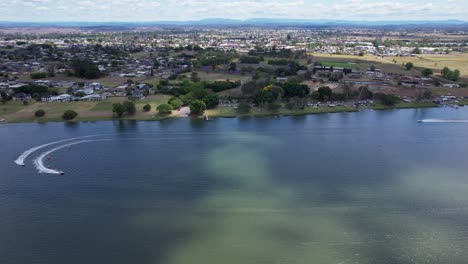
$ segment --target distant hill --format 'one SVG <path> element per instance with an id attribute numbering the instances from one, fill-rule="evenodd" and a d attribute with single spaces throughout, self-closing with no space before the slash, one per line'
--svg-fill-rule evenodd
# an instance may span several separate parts
<path id="1" fill-rule="evenodd" d="M 372 21 L 338 20 L 320 19 L 316 20 L 312 19 L 287 19 L 265 18 L 255 18 L 243 20 L 216 18 L 211 18 L 202 20 L 186 21 L 159 21 L 137 22 L 82 22 L 78 21 L 64 22 L 22 22 L 0 21 L 0 27 L 79 27 L 83 28 L 92 27 L 130 27 L 147 26 L 178 25 L 182 26 L 193 25 L 214 26 L 219 25 L 246 26 L 251 25 L 269 26 L 267 25 L 278 26 L 295 26 L 299 25 L 322 26 L 381 26 L 400 25 L 398 26 L 411 25 L 424 25 L 435 26 L 440 25 L 444 26 L 451 25 L 468 25 L 468 21 L 456 20 L 413 20 L 391 21 Z"/>

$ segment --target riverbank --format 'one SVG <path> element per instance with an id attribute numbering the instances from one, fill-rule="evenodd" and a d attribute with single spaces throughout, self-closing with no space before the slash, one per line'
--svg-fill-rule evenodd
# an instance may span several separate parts
<path id="1" fill-rule="evenodd" d="M 91 122 L 117 120 L 152 121 L 159 121 L 172 118 L 184 118 L 176 111 L 168 115 L 160 114 L 154 109 L 168 98 L 158 98 L 156 101 L 155 98 L 137 102 L 137 113 L 133 115 L 115 118 L 111 112 L 112 102 L 90 102 L 48 103 L 43 103 L 37 102 L 26 106 L 19 102 L 9 102 L 1 106 L 0 120 L 4 119 L 3 123 L 30 123 L 63 122 L 62 113 L 69 108 L 75 111 L 79 114 L 72 122 Z M 351 106 L 340 106 L 330 107 L 326 106 L 318 107 L 308 107 L 298 110 L 291 110 L 283 107 L 277 110 L 271 110 L 255 107 L 251 109 L 249 113 L 241 114 L 235 109 L 231 107 L 219 107 L 215 109 L 206 110 L 204 115 L 198 117 L 201 118 L 206 115 L 210 118 L 221 118 L 275 116 L 291 116 L 317 114 L 332 113 L 357 112 L 364 109 L 379 110 L 405 109 L 416 108 L 430 108 L 441 107 L 440 105 L 430 102 L 423 102 L 419 103 L 413 102 L 408 103 L 400 102 L 393 106 L 387 106 L 380 104 L 371 105 L 365 108 L 361 108 L 357 109 Z M 39 109 L 45 109 L 46 116 L 38 118 L 34 116 L 34 112 Z M 146 113 L 139 108 L 146 103 L 152 104 L 152 110 Z M 468 100 L 457 103 L 458 106 L 468 105 Z"/>

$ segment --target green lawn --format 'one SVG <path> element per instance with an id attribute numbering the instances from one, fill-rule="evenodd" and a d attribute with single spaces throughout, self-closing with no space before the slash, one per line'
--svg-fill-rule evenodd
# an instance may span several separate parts
<path id="1" fill-rule="evenodd" d="M 321 60 L 321 64 L 324 66 L 329 67 L 335 67 L 350 68 L 354 69 L 358 68 L 358 64 L 354 63 L 342 62 L 322 61 Z"/>

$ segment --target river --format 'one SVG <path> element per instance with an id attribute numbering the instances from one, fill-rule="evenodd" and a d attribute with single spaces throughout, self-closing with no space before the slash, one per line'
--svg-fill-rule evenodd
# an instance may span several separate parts
<path id="1" fill-rule="evenodd" d="M 166 120 L 161 122 L 137 122 L 123 121 L 83 123 L 8 124 L 0 126 L 0 264 L 48 264 L 101 263 L 224 264 L 276 264 L 423 263 L 466 264 L 468 258 L 468 123 L 448 121 L 468 119 L 468 108 L 418 109 L 311 115 L 295 117 L 280 117 L 217 119 L 210 121 L 183 119 Z M 14 162 L 23 153 L 25 167 Z M 37 169 L 39 158 L 46 170 Z M 417 123 L 424 118 L 432 121 L 427 123 Z M 63 175 L 46 172 L 63 172 Z"/>

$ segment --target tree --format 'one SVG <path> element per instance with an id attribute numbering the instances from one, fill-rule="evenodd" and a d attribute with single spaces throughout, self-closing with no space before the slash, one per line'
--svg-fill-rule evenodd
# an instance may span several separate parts
<path id="1" fill-rule="evenodd" d="M 433 75 L 433 73 L 432 69 L 425 68 L 422 72 L 422 75 L 426 77 L 431 76 L 429 75 Z"/>
<path id="2" fill-rule="evenodd" d="M 454 71 L 452 77 L 452 79 L 450 80 L 457 81 L 459 79 L 460 75 L 460 71 L 457 69 L 455 70 Z"/>
<path id="3" fill-rule="evenodd" d="M 47 73 L 43 72 L 34 72 L 30 74 L 30 78 L 33 79 L 38 79 L 47 78 Z"/>
<path id="4" fill-rule="evenodd" d="M 371 99 L 373 97 L 373 93 L 369 90 L 367 86 L 362 86 L 358 88 L 358 99 L 361 100 Z"/>
<path id="5" fill-rule="evenodd" d="M 381 93 L 376 93 L 375 98 L 379 100 L 383 105 L 388 106 L 393 106 L 397 103 L 398 99 L 398 98 L 393 95 L 389 95 Z"/>
<path id="6" fill-rule="evenodd" d="M 219 103 L 219 96 L 217 94 L 213 93 L 210 93 L 206 95 L 202 98 L 202 100 L 205 104 L 207 108 L 207 109 L 211 109 L 216 107 Z"/>
<path id="7" fill-rule="evenodd" d="M 239 114 L 248 114 L 250 112 L 251 108 L 250 104 L 246 102 L 241 102 L 239 105 L 237 110 Z"/>
<path id="8" fill-rule="evenodd" d="M 325 87 L 320 87 L 318 90 L 318 99 L 319 101 L 323 101 L 327 100 L 331 97 L 332 93 L 332 89 L 327 86 L 323 86 Z"/>
<path id="9" fill-rule="evenodd" d="M 448 67 L 444 67 L 441 71 L 441 73 L 442 77 L 447 78 L 448 74 L 450 73 L 450 69 Z"/>
<path id="10" fill-rule="evenodd" d="M 177 109 L 181 107 L 183 103 L 180 99 L 176 97 L 172 97 L 168 102 L 169 104 L 173 106 L 173 108 Z"/>
<path id="11" fill-rule="evenodd" d="M 411 62 L 409 62 L 405 64 L 405 69 L 407 70 L 411 70 L 414 66 L 415 65 Z"/>
<path id="12" fill-rule="evenodd" d="M 204 102 L 200 100 L 195 100 L 190 103 L 189 107 L 192 114 L 200 114 L 204 112 L 205 109 L 206 111 L 206 106 Z"/>
<path id="13" fill-rule="evenodd" d="M 233 62 L 234 63 L 231 63 L 228 70 L 233 72 L 237 71 L 237 64 Z"/>
<path id="14" fill-rule="evenodd" d="M 196 98 L 193 92 L 190 92 L 186 94 L 181 96 L 180 98 L 182 101 L 184 105 L 188 105 L 193 101 L 196 99 Z"/>
<path id="15" fill-rule="evenodd" d="M 158 112 L 162 114 L 169 114 L 171 113 L 173 109 L 172 105 L 168 104 L 162 104 L 157 107 Z"/>
<path id="16" fill-rule="evenodd" d="M 125 105 L 124 107 L 121 103 L 115 103 L 114 105 L 113 103 L 113 108 L 112 112 L 116 114 L 119 117 L 121 117 L 126 111 Z"/>
<path id="17" fill-rule="evenodd" d="M 255 93 L 254 98 L 255 102 L 257 105 L 261 105 L 266 103 L 270 103 L 274 101 L 275 99 L 273 93 L 267 90 L 260 90 Z"/>
<path id="18" fill-rule="evenodd" d="M 34 115 L 36 116 L 34 117 L 43 117 L 45 115 L 45 111 L 41 109 L 40 109 L 36 111 Z"/>
<path id="19" fill-rule="evenodd" d="M 91 79 L 94 79 L 100 77 L 101 73 L 99 69 L 94 63 L 93 61 L 85 59 L 73 59 L 72 64 L 72 68 L 76 77 Z"/>
<path id="20" fill-rule="evenodd" d="M 432 96 L 432 91 L 428 89 L 426 89 L 423 94 L 422 97 L 424 99 L 431 99 L 433 95 Z"/>
<path id="21" fill-rule="evenodd" d="M 200 79 L 197 72 L 195 71 L 194 70 L 191 74 L 191 79 L 193 82 L 197 82 L 201 80 Z"/>
<path id="22" fill-rule="evenodd" d="M 127 101 L 123 102 L 123 104 L 124 108 L 125 106 L 125 111 L 129 114 L 131 115 L 135 113 L 136 112 L 136 108 L 134 103 L 130 101 Z"/>
<path id="23" fill-rule="evenodd" d="M 143 106 L 143 111 L 148 112 L 151 110 L 151 105 L 149 104 L 147 104 Z"/>
<path id="24" fill-rule="evenodd" d="M 66 111 L 65 111 L 63 115 L 62 114 L 63 119 L 67 120 L 71 120 L 75 118 L 75 117 L 79 114 L 72 110 L 68 110 Z"/>
<path id="25" fill-rule="evenodd" d="M 284 96 L 285 98 L 292 97 L 296 97 L 294 96 L 300 97 L 304 97 L 310 94 L 310 89 L 307 85 L 291 82 L 287 82 L 281 85 L 284 91 Z"/>

